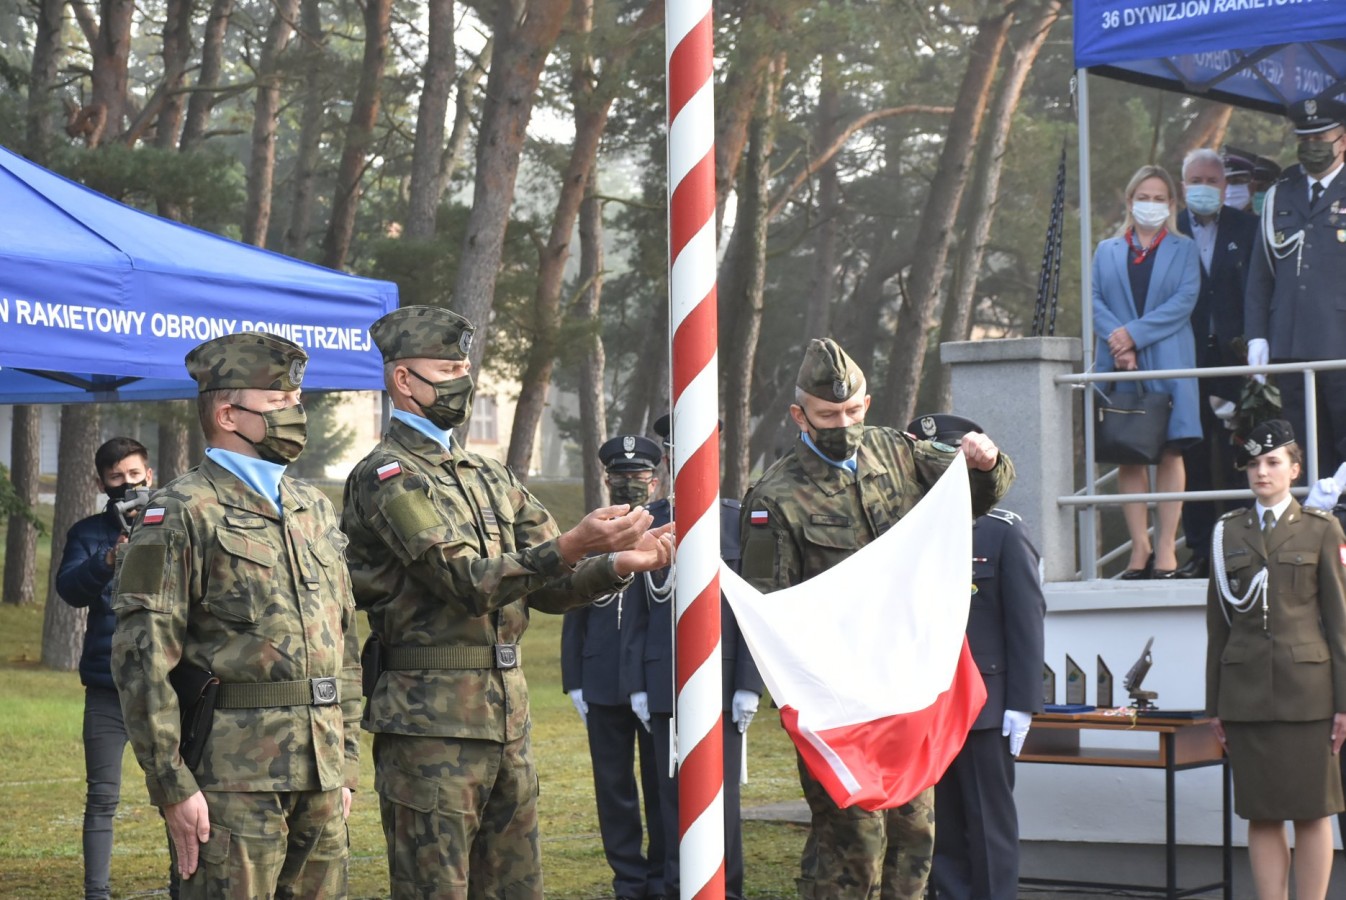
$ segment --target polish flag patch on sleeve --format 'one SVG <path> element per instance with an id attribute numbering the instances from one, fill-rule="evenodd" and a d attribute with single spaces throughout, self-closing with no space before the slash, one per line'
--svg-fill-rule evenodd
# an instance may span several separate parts
<path id="1" fill-rule="evenodd" d="M 1343 545 L 1339 545 L 1339 557 L 1342 565 L 1346 567 L 1346 544 L 1341 544 Z"/>
<path id="2" fill-rule="evenodd" d="M 161 523 L 165 516 L 165 507 L 146 509 L 141 518 L 142 525 L 153 525 Z"/>
<path id="3" fill-rule="evenodd" d="M 376 469 L 376 473 L 379 481 L 383 481 L 394 476 L 401 474 L 402 470 L 399 462 L 392 462 Z"/>
<path id="4" fill-rule="evenodd" d="M 767 509 L 757 509 L 750 512 L 750 524 L 754 526 L 765 526 L 769 524 L 769 517 Z"/>

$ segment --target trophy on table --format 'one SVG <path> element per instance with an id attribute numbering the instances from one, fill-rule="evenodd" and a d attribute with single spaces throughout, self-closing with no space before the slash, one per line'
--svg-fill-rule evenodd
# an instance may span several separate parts
<path id="1" fill-rule="evenodd" d="M 1128 671 L 1124 679 L 1124 685 L 1137 710 L 1142 711 L 1154 709 L 1153 701 L 1157 700 L 1158 692 L 1142 690 L 1141 685 L 1152 663 L 1151 650 L 1154 639 L 1153 635 L 1147 642 L 1139 658 Z"/>

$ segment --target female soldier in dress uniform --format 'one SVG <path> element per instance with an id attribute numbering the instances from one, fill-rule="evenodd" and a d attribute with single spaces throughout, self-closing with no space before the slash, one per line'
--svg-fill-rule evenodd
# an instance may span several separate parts
<path id="1" fill-rule="evenodd" d="M 1249 821 L 1249 852 L 1258 900 L 1287 898 L 1291 857 L 1284 822 L 1293 821 L 1295 829 L 1295 883 L 1300 900 L 1325 899 L 1334 855 L 1330 816 L 1346 808 L 1337 757 L 1346 733 L 1346 541 L 1340 525 L 1329 513 L 1302 507 L 1290 494 L 1290 486 L 1300 473 L 1301 452 L 1290 424 L 1274 419 L 1255 428 L 1246 445 L 1248 482 L 1256 497 L 1255 507 L 1229 513 L 1218 522 L 1212 540 L 1212 575 L 1208 592 L 1207 713 L 1229 756 L 1233 775 L 1236 813 Z"/>

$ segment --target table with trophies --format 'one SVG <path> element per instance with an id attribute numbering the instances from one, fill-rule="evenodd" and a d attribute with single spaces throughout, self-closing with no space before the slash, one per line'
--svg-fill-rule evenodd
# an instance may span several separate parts
<path id="1" fill-rule="evenodd" d="M 1165 860 L 1166 882 L 1163 886 L 1023 877 L 1020 884 L 1065 887 L 1105 887 L 1170 898 L 1187 897 L 1222 889 L 1224 900 L 1232 899 L 1232 786 L 1227 758 L 1203 711 L 1161 710 L 1154 705 L 1158 694 L 1140 687 L 1151 662 L 1152 638 L 1123 681 L 1132 705 L 1124 707 L 1114 707 L 1112 674 L 1099 656 L 1096 705 L 1086 704 L 1086 672 L 1066 655 L 1066 704 L 1056 705 L 1055 673 L 1044 665 L 1044 699 L 1047 711 L 1036 715 L 1018 762 L 1029 763 L 1158 769 L 1165 773 Z M 1221 881 L 1180 889 L 1177 884 L 1177 862 L 1175 784 L 1177 772 L 1213 766 L 1221 767 L 1223 840 Z M 1154 737 L 1143 746 L 1098 746 L 1080 741 L 1082 732 L 1146 734 Z"/>

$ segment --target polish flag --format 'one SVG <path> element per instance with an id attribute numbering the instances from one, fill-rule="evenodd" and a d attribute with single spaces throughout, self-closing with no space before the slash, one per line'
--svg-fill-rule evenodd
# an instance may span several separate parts
<path id="1" fill-rule="evenodd" d="M 900 806 L 937 782 L 961 748 L 986 698 L 985 687 L 968 648 L 965 633 L 971 596 L 972 519 L 969 478 L 962 453 L 914 509 L 877 540 L 825 572 L 791 588 L 764 595 L 723 565 L 720 584 L 774 700 L 781 708 L 781 720 L 808 767 L 838 806 L 875 810 Z"/>

